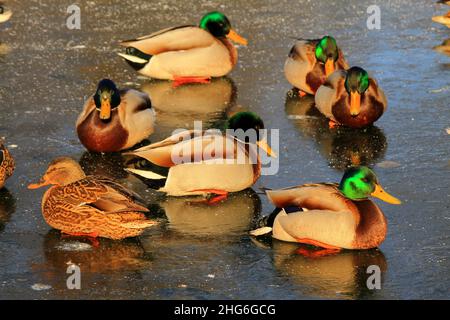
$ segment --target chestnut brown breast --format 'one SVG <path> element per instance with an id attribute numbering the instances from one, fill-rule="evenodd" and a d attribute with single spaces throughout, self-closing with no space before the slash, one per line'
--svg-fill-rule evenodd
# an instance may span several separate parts
<path id="1" fill-rule="evenodd" d="M 361 98 L 361 106 L 360 113 L 356 116 L 351 116 L 349 107 L 350 103 L 350 96 L 345 93 L 332 107 L 332 113 L 335 118 L 339 123 L 350 127 L 359 128 L 367 126 L 373 123 L 380 118 L 383 113 L 384 109 L 383 104 L 376 99 L 372 96 L 362 95 Z"/>
<path id="2" fill-rule="evenodd" d="M 121 150 L 126 144 L 128 137 L 128 133 L 121 124 L 118 113 L 118 108 L 117 108 L 113 110 L 112 109 L 110 121 L 106 122 L 102 121 L 99 117 L 98 111 L 95 108 L 78 127 L 77 131 L 80 141 L 88 150 L 96 152 L 116 152 Z"/>

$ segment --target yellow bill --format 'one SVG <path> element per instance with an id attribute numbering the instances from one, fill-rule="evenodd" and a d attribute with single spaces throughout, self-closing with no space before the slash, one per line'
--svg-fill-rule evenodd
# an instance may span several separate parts
<path id="1" fill-rule="evenodd" d="M 360 112 L 360 108 L 361 94 L 360 96 L 359 92 L 351 92 L 350 95 L 350 114 L 353 116 L 357 116 Z"/>
<path id="2" fill-rule="evenodd" d="M 233 41 L 242 45 L 245 45 L 245 47 L 248 43 L 247 39 L 241 36 L 236 32 L 235 32 L 232 28 L 226 37 Z"/>
<path id="3" fill-rule="evenodd" d="M 375 189 L 372 193 L 371 195 L 384 201 L 391 204 L 401 204 L 401 201 L 393 196 L 387 193 L 379 184 L 375 184 Z"/>
<path id="4" fill-rule="evenodd" d="M 277 158 L 277 155 L 271 148 L 265 140 L 262 140 L 257 142 L 257 145 L 267 153 L 270 157 Z"/>
<path id="5" fill-rule="evenodd" d="M 334 60 L 330 58 L 328 58 L 325 64 L 325 73 L 326 77 L 327 77 L 333 73 L 335 71 Z"/>
<path id="6" fill-rule="evenodd" d="M 110 101 L 108 100 L 102 100 L 101 104 L 100 115 L 100 119 L 104 120 L 108 120 L 110 118 L 111 114 L 111 108 Z"/>

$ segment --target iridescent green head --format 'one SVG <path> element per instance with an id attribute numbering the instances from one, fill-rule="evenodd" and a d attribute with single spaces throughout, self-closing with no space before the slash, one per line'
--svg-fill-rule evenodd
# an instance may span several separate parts
<path id="1" fill-rule="evenodd" d="M 336 70 L 335 62 L 339 59 L 339 51 L 336 42 L 334 38 L 330 36 L 325 36 L 321 39 L 320 39 L 316 46 L 315 53 L 316 59 L 324 65 L 325 76 L 327 77 Z"/>
<path id="2" fill-rule="evenodd" d="M 230 32 L 231 28 L 231 24 L 227 17 L 223 13 L 216 11 L 210 12 L 203 16 L 200 22 L 200 28 L 204 29 L 208 31 L 216 37 L 224 37 Z"/>
<path id="3" fill-rule="evenodd" d="M 261 129 L 264 129 L 264 124 L 262 118 L 254 112 L 247 111 L 243 111 L 235 114 L 230 118 L 228 119 L 226 127 L 228 129 L 238 130 L 239 129 L 246 131 L 250 129 L 256 130 L 257 132 Z"/>
<path id="4" fill-rule="evenodd" d="M 352 200 L 364 200 L 371 196 L 375 197 L 392 204 L 400 204 L 401 201 L 384 191 L 379 182 L 374 172 L 366 166 L 358 166 L 356 167 L 352 167 L 346 170 L 339 185 L 339 190 L 348 198 Z"/>
<path id="5" fill-rule="evenodd" d="M 252 134 L 246 130 L 254 130 L 256 141 L 249 141 L 247 136 L 243 139 L 247 142 L 254 142 L 270 156 L 276 157 L 275 153 L 270 147 L 267 143 L 265 139 L 260 136 L 260 130 L 264 129 L 264 124 L 262 118 L 254 112 L 247 111 L 243 111 L 235 114 L 228 120 L 226 125 L 226 129 L 237 130 L 242 129 L 246 134 Z"/>
<path id="6" fill-rule="evenodd" d="M 209 32 L 216 37 L 226 37 L 240 44 L 247 45 L 247 40 L 239 35 L 232 29 L 231 24 L 228 18 L 222 13 L 217 11 L 213 11 L 208 13 L 203 16 L 200 22 L 199 27 Z"/>
<path id="7" fill-rule="evenodd" d="M 368 89 L 369 83 L 369 77 L 367 72 L 363 69 L 359 67 L 355 66 L 347 70 L 347 74 L 345 80 L 345 87 L 348 93 L 355 92 L 359 92 L 357 93 L 362 94 Z"/>
<path id="8" fill-rule="evenodd" d="M 105 121 L 109 121 L 111 117 L 112 110 L 116 108 L 120 105 L 121 101 L 120 92 L 117 88 L 114 82 L 109 79 L 104 79 L 99 82 L 96 93 L 93 96 L 96 108 L 99 112 L 99 116 L 101 120 Z"/>
<path id="9" fill-rule="evenodd" d="M 350 96 L 350 114 L 355 117 L 359 115 L 361 106 L 361 95 L 365 93 L 369 86 L 369 77 L 367 72 L 363 69 L 355 66 L 347 70 L 346 74 L 345 83 L 345 88 L 347 92 Z"/>
<path id="10" fill-rule="evenodd" d="M 337 61 L 339 56 L 338 49 L 336 42 L 336 41 L 333 37 L 329 36 L 324 36 L 323 38 L 319 40 L 318 44 L 316 46 L 315 53 L 316 59 L 324 63 L 326 63 L 326 61 L 330 59 L 334 61 Z"/>

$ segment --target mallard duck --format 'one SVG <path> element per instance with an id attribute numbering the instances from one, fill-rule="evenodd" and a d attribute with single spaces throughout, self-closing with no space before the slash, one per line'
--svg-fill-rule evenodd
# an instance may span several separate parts
<path id="1" fill-rule="evenodd" d="M 86 176 L 79 164 L 71 158 L 62 157 L 53 160 L 39 183 L 29 184 L 28 189 L 35 189 L 49 185 L 53 186 L 45 192 L 42 201 L 42 212 L 45 220 L 51 227 L 71 236 L 95 237 L 101 237 L 113 239 L 121 239 L 140 235 L 145 229 L 155 224 L 155 221 L 148 220 L 144 214 L 150 210 L 137 202 L 138 196 L 115 181 L 104 177 L 96 176 Z"/>
<path id="2" fill-rule="evenodd" d="M 12 11 L 10 9 L 6 8 L 4 3 L 2 2 L 0 2 L 0 23 L 6 22 L 7 21 L 11 18 L 12 14 Z"/>
<path id="3" fill-rule="evenodd" d="M 211 12 L 203 16 L 198 27 L 190 25 L 169 28 L 135 39 L 123 41 L 120 44 L 126 47 L 126 54 L 119 53 L 127 62 L 133 68 L 143 75 L 158 79 L 175 80 L 174 85 L 192 82 L 208 82 L 211 77 L 220 77 L 229 73 L 237 63 L 237 51 L 228 38 L 240 44 L 246 45 L 247 41 L 235 32 L 231 27 L 230 20 L 221 12 Z"/>
<path id="4" fill-rule="evenodd" d="M 15 162 L 13 158 L 8 150 L 4 145 L 2 141 L 0 139 L 0 188 L 1 190 L 4 186 L 6 181 L 13 173 L 15 168 Z"/>
<path id="5" fill-rule="evenodd" d="M 260 176 L 261 164 L 255 143 L 269 155 L 276 156 L 259 133 L 259 129 L 264 129 L 264 124 L 261 118 L 253 112 L 238 112 L 228 120 L 227 133 L 223 134 L 218 130 L 185 130 L 164 140 L 124 154 L 143 158 L 159 166 L 170 168 L 167 177 L 157 175 L 152 172 L 130 168 L 126 170 L 149 179 L 166 179 L 164 187 L 158 190 L 173 196 L 198 195 L 217 195 L 212 201 L 217 201 L 226 197 L 229 192 L 235 192 L 243 190 L 253 185 Z M 249 134 L 246 138 L 240 139 L 240 132 Z M 243 142 L 248 139 L 249 143 Z M 252 133 L 256 133 L 251 138 Z"/>
<path id="6" fill-rule="evenodd" d="M 450 28 L 450 11 L 448 11 L 445 15 L 439 16 L 433 16 L 432 19 L 433 21 L 444 25 Z"/>
<path id="7" fill-rule="evenodd" d="M 284 73 L 289 83 L 300 90 L 300 95 L 303 96 L 306 94 L 315 94 L 317 90 L 325 81 L 328 76 L 336 70 L 344 70 L 349 67 L 342 52 L 338 47 L 334 38 L 330 36 L 326 36 L 321 39 L 309 40 L 299 39 L 296 44 L 292 47 L 284 66 Z"/>
<path id="8" fill-rule="evenodd" d="M 273 237 L 280 240 L 308 244 L 329 249 L 366 249 L 378 247 L 384 240 L 388 229 L 386 219 L 380 208 L 367 197 L 372 196 L 393 204 L 400 204 L 400 201 L 383 190 L 374 172 L 367 167 L 360 166 L 348 168 L 339 184 L 322 183 L 316 184 L 307 184 L 286 189 L 265 191 L 269 199 L 277 208 L 265 221 L 265 226 L 250 233 L 256 236 L 271 232 Z"/>
<path id="9" fill-rule="evenodd" d="M 89 151 L 100 152 L 116 152 L 130 148 L 148 137 L 154 130 L 154 110 L 152 109 L 151 102 L 147 94 L 131 89 L 118 90 L 114 82 L 108 79 L 104 79 L 99 82 L 96 93 L 86 101 L 82 112 L 78 118 L 76 124 L 78 136 L 81 142 Z"/>
<path id="10" fill-rule="evenodd" d="M 448 56 L 450 56 L 450 38 L 445 40 L 444 39 L 443 43 L 432 48 L 438 52 L 442 53 Z"/>
<path id="11" fill-rule="evenodd" d="M 443 4 L 450 5 L 450 0 L 438 0 L 437 3 Z"/>
<path id="12" fill-rule="evenodd" d="M 317 91 L 315 97 L 315 102 L 317 109 L 331 121 L 329 126 L 342 125 L 355 128 L 365 127 L 372 124 L 381 117 L 386 110 L 387 106 L 387 100 L 382 89 L 378 87 L 377 83 L 374 78 L 369 77 L 367 72 L 363 69 L 359 67 L 352 67 L 346 71 L 340 70 L 333 73 L 327 80 Z"/>

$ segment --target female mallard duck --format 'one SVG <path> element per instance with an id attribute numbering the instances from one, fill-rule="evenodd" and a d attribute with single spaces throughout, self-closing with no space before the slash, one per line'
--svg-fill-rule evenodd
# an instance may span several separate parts
<path id="1" fill-rule="evenodd" d="M 386 110 L 387 106 L 387 100 L 384 93 L 373 78 L 369 77 L 367 72 L 363 69 L 358 67 L 352 67 L 346 71 L 340 70 L 333 73 L 327 80 L 317 91 L 315 97 L 315 103 L 318 110 L 330 120 L 330 128 L 336 125 L 344 125 L 349 127 L 358 128 L 364 127 L 372 124 L 381 117 Z"/>
<path id="2" fill-rule="evenodd" d="M 284 66 L 284 73 L 289 83 L 300 90 L 300 96 L 304 96 L 306 93 L 311 94 L 315 94 L 317 90 L 325 81 L 328 76 L 336 70 L 344 70 L 349 67 L 342 52 L 338 47 L 334 38 L 330 36 L 326 36 L 321 39 L 311 40 L 300 40 L 292 47 Z"/>
<path id="3" fill-rule="evenodd" d="M 13 173 L 15 168 L 15 162 L 13 158 L 7 149 L 4 145 L 0 139 L 0 188 L 1 190 L 4 186 L 6 181 Z"/>
<path id="4" fill-rule="evenodd" d="M 125 154 L 141 157 L 159 166 L 170 168 L 167 177 L 160 176 L 148 171 L 128 168 L 128 171 L 150 179 L 166 179 L 164 187 L 159 190 L 173 196 L 198 195 L 218 195 L 212 200 L 215 202 L 226 197 L 229 192 L 235 192 L 243 190 L 253 185 L 260 176 L 261 164 L 255 143 L 268 154 L 274 156 L 270 148 L 260 135 L 259 130 L 265 128 L 262 119 L 253 112 L 239 112 L 229 119 L 227 128 L 232 130 L 224 134 L 217 130 L 187 130 L 171 136 L 164 140 Z"/>
<path id="5" fill-rule="evenodd" d="M 400 204 L 400 201 L 383 190 L 374 172 L 367 167 L 361 166 L 347 169 L 339 185 L 330 183 L 308 184 L 296 187 L 278 190 L 270 190 L 266 191 L 269 200 L 278 208 L 283 209 L 277 210 L 265 220 L 266 226 L 251 232 L 252 235 L 261 235 L 271 231 L 274 238 L 285 241 L 309 244 L 329 249 L 366 249 L 378 247 L 384 240 L 388 229 L 386 219 L 380 208 L 367 197 L 373 196 L 392 204 Z"/>
<path id="6" fill-rule="evenodd" d="M 447 14 L 440 16 L 433 16 L 432 19 L 435 22 L 440 23 L 450 28 L 450 11 L 448 11 Z"/>
<path id="7" fill-rule="evenodd" d="M 6 8 L 3 2 L 0 2 L 0 23 L 6 22 L 7 21 L 11 18 L 12 14 L 12 12 L 11 10 Z"/>
<path id="8" fill-rule="evenodd" d="M 28 189 L 35 189 L 49 185 L 53 186 L 45 192 L 42 201 L 42 212 L 45 220 L 52 227 L 72 236 L 103 237 L 113 239 L 120 239 L 137 236 L 143 232 L 145 228 L 152 226 L 155 222 L 147 219 L 143 213 L 150 211 L 136 202 L 137 195 L 111 179 L 98 176 L 86 176 L 79 164 L 71 158 L 61 157 L 52 161 L 40 182 L 28 185 Z"/>
<path id="9" fill-rule="evenodd" d="M 232 28 L 228 18 L 220 12 L 210 12 L 201 19 L 199 27 L 191 25 L 168 28 L 152 34 L 135 39 L 121 42 L 121 45 L 126 46 L 126 54 L 119 53 L 133 68 L 143 75 L 158 79 L 175 80 L 174 85 L 192 82 L 208 82 L 211 77 L 220 77 L 229 73 L 237 62 L 237 50 L 228 39 L 244 45 L 248 44 L 247 40 L 238 35 Z"/>
<path id="10" fill-rule="evenodd" d="M 130 148 L 148 137 L 154 131 L 154 110 L 152 109 L 151 102 L 147 94 L 131 89 L 118 90 L 114 82 L 108 79 L 102 79 L 99 84 L 95 94 L 86 101 L 82 112 L 78 118 L 76 125 L 78 136 L 81 142 L 89 151 L 100 152 L 116 152 Z"/>

